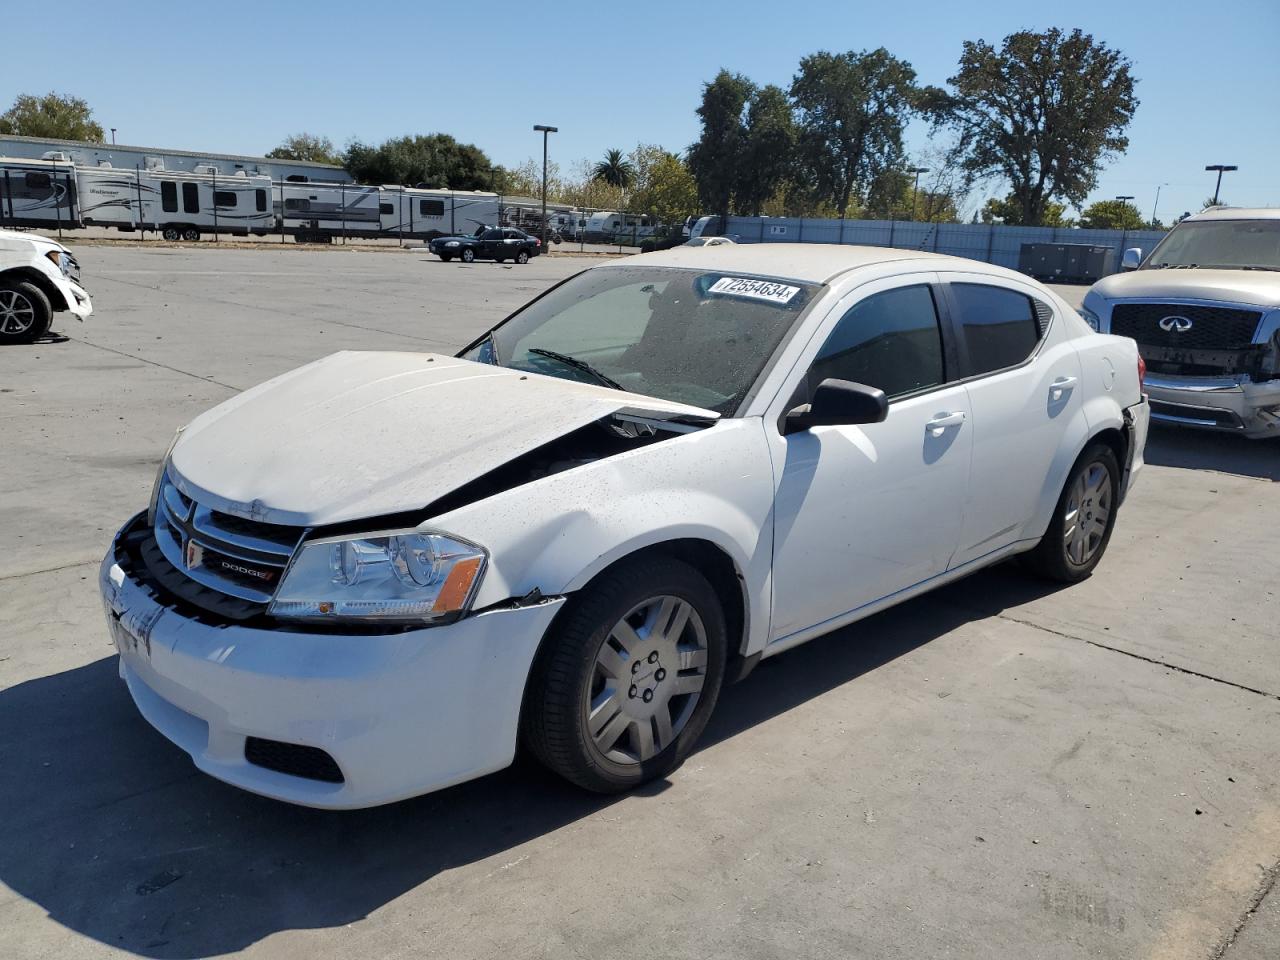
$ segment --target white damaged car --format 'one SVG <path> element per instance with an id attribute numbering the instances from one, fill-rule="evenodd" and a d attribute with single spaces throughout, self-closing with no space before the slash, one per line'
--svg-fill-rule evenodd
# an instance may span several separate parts
<path id="1" fill-rule="evenodd" d="M 318 807 L 367 807 L 436 789 L 506 767 L 522 742 L 550 768 L 590 790 L 618 791 L 669 772 L 694 748 L 723 687 L 763 658 L 1018 553 L 1044 575 L 1071 582 L 1089 575 L 1104 553 L 1122 501 L 1140 467 L 1149 418 L 1134 341 L 1097 333 L 1045 286 L 997 266 L 909 251 L 812 245 L 735 245 L 674 249 L 591 268 L 550 289 L 454 357 L 414 353 L 339 353 L 258 386 L 200 416 L 179 433 L 160 470 L 150 508 L 125 523 L 104 559 L 99 580 L 122 676 L 143 716 L 214 776 L 260 794 Z"/>
<path id="2" fill-rule="evenodd" d="M 69 250 L 59 242 L 42 236 L 0 229 L 0 345 L 31 342 L 48 333 L 54 313 L 67 311 L 82 321 L 92 313 L 91 298 L 80 282 L 80 266 Z"/>

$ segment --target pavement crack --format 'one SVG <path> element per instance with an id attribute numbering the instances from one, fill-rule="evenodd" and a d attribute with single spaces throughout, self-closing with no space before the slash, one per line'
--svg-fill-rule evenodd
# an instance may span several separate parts
<path id="1" fill-rule="evenodd" d="M 1280 879 L 1280 860 L 1264 871 L 1262 879 L 1249 904 L 1229 933 L 1223 938 L 1215 949 L 1209 956 L 1208 960 L 1221 960 L 1256 913 L 1264 901 L 1271 893 Z"/>
<path id="2" fill-rule="evenodd" d="M 87 346 L 171 371 L 186 376 L 216 385 L 235 392 L 241 392 L 243 388 L 224 383 L 213 378 L 188 371 L 140 356 L 68 335 L 68 339 Z"/>
<path id="3" fill-rule="evenodd" d="M 36 570 L 0 575 L 0 581 L 19 579 L 89 565 L 98 565 L 101 559 L 90 559 L 75 561 L 57 566 Z"/>
<path id="4" fill-rule="evenodd" d="M 1011 616 L 1003 612 L 993 612 L 950 601 L 955 606 L 977 613 L 995 617 L 1059 637 L 1085 643 L 1098 648 L 1122 655 L 1183 674 L 1221 684 L 1270 699 L 1280 700 L 1280 695 L 1177 665 L 1172 663 L 1126 650 L 1095 640 L 1048 627 L 1026 619 Z"/>

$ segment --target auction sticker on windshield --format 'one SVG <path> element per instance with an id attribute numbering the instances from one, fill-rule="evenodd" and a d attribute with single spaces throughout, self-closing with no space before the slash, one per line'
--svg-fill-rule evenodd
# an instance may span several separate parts
<path id="1" fill-rule="evenodd" d="M 749 298 L 781 304 L 789 303 L 800 292 L 800 288 L 771 281 L 744 278 L 722 277 L 708 289 L 708 293 Z"/>

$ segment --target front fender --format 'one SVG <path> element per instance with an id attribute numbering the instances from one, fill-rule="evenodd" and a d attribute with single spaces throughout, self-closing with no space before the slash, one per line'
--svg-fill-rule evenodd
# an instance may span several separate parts
<path id="1" fill-rule="evenodd" d="M 732 559 L 745 589 L 748 620 L 747 653 L 764 646 L 768 630 L 772 529 L 773 477 L 760 419 L 728 419 L 706 429 L 677 436 L 528 483 L 431 519 L 431 525 L 479 543 L 489 551 L 490 563 L 474 605 L 482 607 L 538 590 L 545 595 L 563 595 L 580 589 L 607 567 L 636 551 L 674 540 L 696 539 L 711 543 Z"/>

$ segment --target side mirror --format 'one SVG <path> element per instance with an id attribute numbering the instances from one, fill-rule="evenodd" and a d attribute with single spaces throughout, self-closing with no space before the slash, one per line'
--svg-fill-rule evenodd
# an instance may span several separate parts
<path id="1" fill-rule="evenodd" d="M 1139 248 L 1129 248 L 1124 251 L 1121 266 L 1123 270 L 1135 270 L 1139 268 L 1143 258 L 1143 251 Z"/>
<path id="2" fill-rule="evenodd" d="M 825 379 L 815 389 L 810 403 L 793 408 L 784 418 L 783 433 L 788 434 L 804 431 L 816 426 L 864 424 L 882 422 L 888 415 L 888 402 L 882 390 L 859 383 L 836 379 Z"/>

